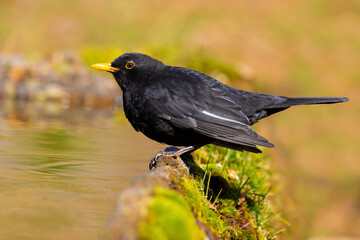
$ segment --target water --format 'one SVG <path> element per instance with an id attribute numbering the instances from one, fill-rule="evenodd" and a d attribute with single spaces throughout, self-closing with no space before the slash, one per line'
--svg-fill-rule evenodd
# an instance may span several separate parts
<path id="1" fill-rule="evenodd" d="M 129 185 L 133 178 L 148 171 L 148 164 L 151 157 L 164 146 L 149 140 L 141 134 L 134 131 L 130 125 L 126 123 L 120 124 L 115 122 L 112 109 L 77 109 L 63 110 L 58 104 L 32 104 L 5 102 L 1 102 L 0 109 L 0 239 L 106 239 L 106 224 L 114 208 L 117 197 L 123 188 Z"/>

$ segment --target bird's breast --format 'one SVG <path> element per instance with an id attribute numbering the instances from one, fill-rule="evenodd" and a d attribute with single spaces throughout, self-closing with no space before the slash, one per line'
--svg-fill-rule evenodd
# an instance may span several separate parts
<path id="1" fill-rule="evenodd" d="M 130 94 L 124 93 L 123 98 L 125 114 L 131 124 L 136 131 L 139 131 L 149 138 L 158 142 L 179 146 L 187 146 L 202 143 L 210 142 L 211 141 L 207 138 L 189 130 L 182 129 L 170 123 L 161 111 L 161 99 L 158 98 L 155 102 L 152 98 L 144 96 L 144 94 Z"/>
<path id="2" fill-rule="evenodd" d="M 164 124 L 159 113 L 158 112 L 157 105 L 155 106 L 151 99 L 147 98 L 145 91 L 143 92 L 137 91 L 139 92 L 133 92 L 130 94 L 124 93 L 123 98 L 124 106 L 124 110 L 125 114 L 129 121 L 131 123 L 135 130 L 143 132 L 145 134 L 151 130 L 151 129 L 164 128 Z"/>

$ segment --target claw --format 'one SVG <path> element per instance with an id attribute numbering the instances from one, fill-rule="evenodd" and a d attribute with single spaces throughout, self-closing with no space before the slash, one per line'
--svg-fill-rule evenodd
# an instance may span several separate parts
<path id="1" fill-rule="evenodd" d="M 149 166 L 149 170 L 152 170 L 152 168 L 156 167 L 157 163 L 157 161 L 159 157 L 164 155 L 164 152 L 161 151 L 157 153 L 150 161 Z"/>
<path id="2" fill-rule="evenodd" d="M 156 167 L 157 162 L 155 158 L 152 158 L 149 164 L 149 170 L 152 170 L 152 168 Z"/>

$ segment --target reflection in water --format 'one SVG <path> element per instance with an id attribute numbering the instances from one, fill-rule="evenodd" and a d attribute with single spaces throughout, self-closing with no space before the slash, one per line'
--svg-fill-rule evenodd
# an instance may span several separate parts
<path id="1" fill-rule="evenodd" d="M 127 124 L 115 124 L 112 109 L 75 109 L 63 110 L 58 105 L 20 104 L 1 102 L 0 107 L 0 207 L 0 239 L 102 239 L 106 238 L 104 231 L 108 217 L 113 209 L 118 193 L 136 176 L 147 171 L 148 161 L 162 146 L 149 140 L 137 133 Z M 138 150 L 141 143 L 141 151 Z"/>

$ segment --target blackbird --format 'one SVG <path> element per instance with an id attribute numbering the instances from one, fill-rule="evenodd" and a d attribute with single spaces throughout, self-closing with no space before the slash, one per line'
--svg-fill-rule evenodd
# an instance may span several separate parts
<path id="1" fill-rule="evenodd" d="M 123 92 L 123 105 L 125 114 L 135 130 L 158 142 L 170 145 L 185 147 L 178 150 L 167 152 L 159 152 L 150 163 L 150 168 L 156 164 L 156 159 L 162 155 L 177 157 L 187 152 L 191 152 L 207 144 L 212 144 L 240 151 L 247 151 L 257 153 L 262 152 L 256 146 L 271 148 L 275 146 L 265 138 L 257 134 L 250 126 L 260 120 L 295 105 L 324 104 L 344 102 L 349 98 L 339 97 L 293 98 L 250 92 L 230 87 L 203 73 L 185 68 L 165 65 L 160 61 L 141 53 L 125 53 L 117 58 L 111 63 L 94 64 L 90 67 L 112 73 Z"/>

